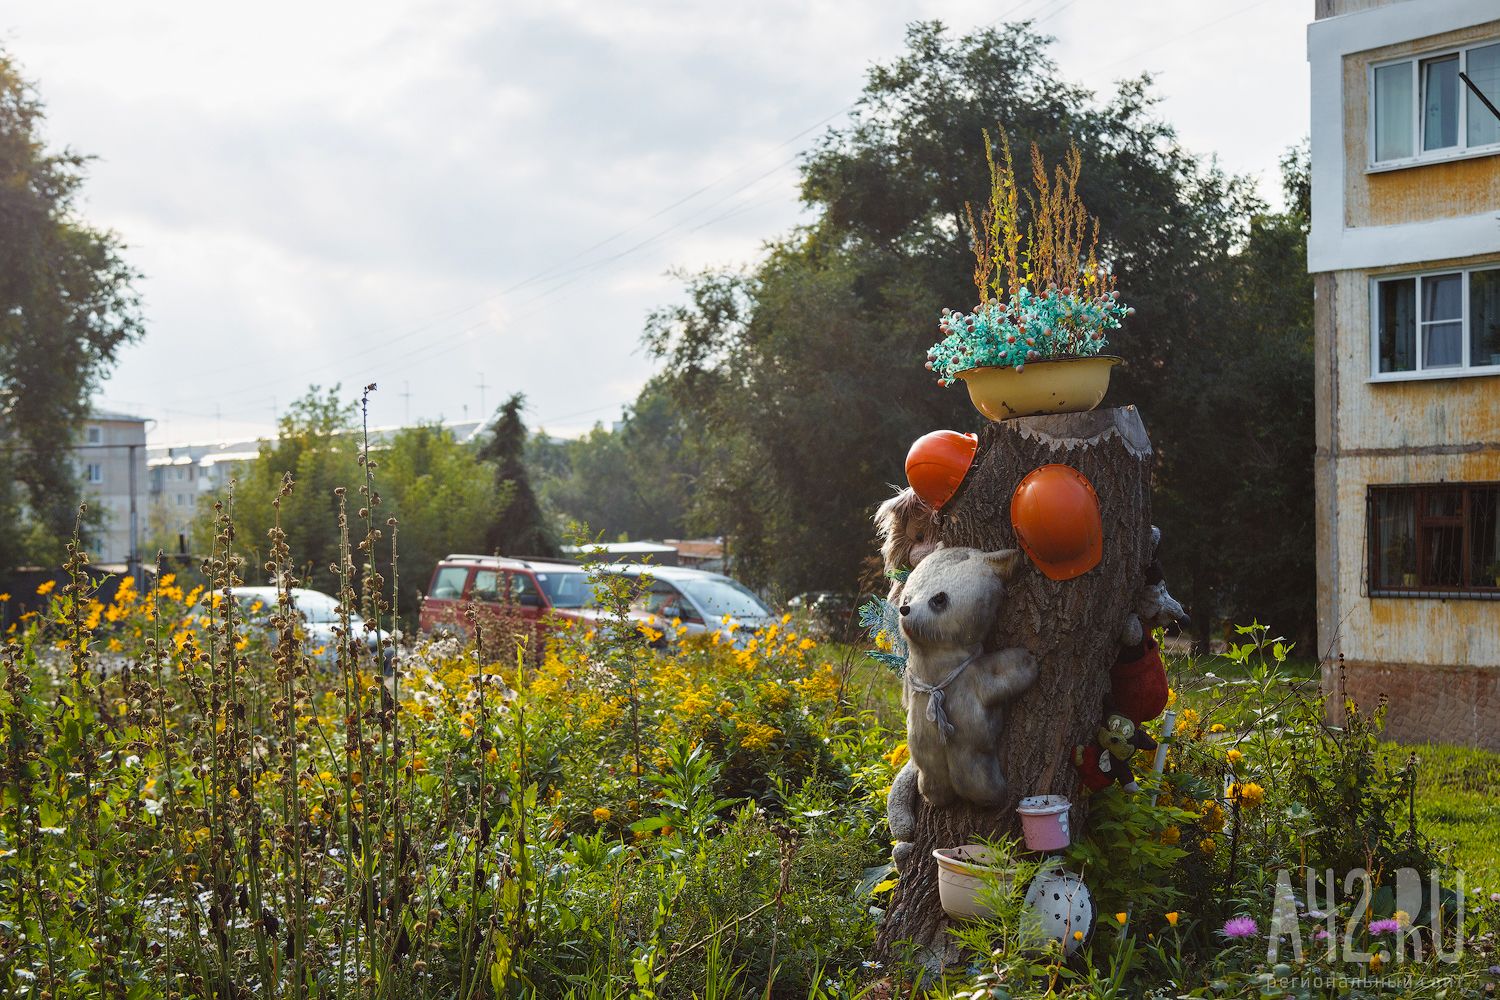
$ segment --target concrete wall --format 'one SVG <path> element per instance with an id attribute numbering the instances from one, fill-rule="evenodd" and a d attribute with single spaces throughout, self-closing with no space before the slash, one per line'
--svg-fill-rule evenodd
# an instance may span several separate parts
<path id="1" fill-rule="evenodd" d="M 104 523 L 88 550 L 92 563 L 125 563 L 130 553 L 130 501 L 131 465 L 135 466 L 136 499 L 139 527 L 144 531 L 149 483 L 146 463 L 145 424 L 143 420 L 95 417 L 85 423 L 74 459 L 83 485 L 83 496 L 91 509 L 103 512 Z M 102 481 L 94 484 L 87 481 L 88 467 L 92 462 L 101 466 Z M 101 440 L 96 446 L 88 442 L 89 427 L 99 428 Z"/>
<path id="2" fill-rule="evenodd" d="M 1500 207 L 1500 170 L 1497 166 L 1498 153 L 1395 169 L 1366 170 L 1370 157 L 1369 100 L 1368 71 L 1373 63 L 1474 42 L 1500 40 L 1500 17 L 1493 21 L 1416 40 L 1389 45 L 1346 56 L 1343 62 L 1344 122 L 1343 141 L 1347 167 L 1344 178 L 1344 223 L 1345 227 L 1381 226 L 1467 216 Z"/>
<path id="3" fill-rule="evenodd" d="M 1372 707 L 1382 695 L 1389 697 L 1388 733 L 1395 739 L 1470 743 L 1500 750 L 1500 600 L 1367 597 L 1365 494 L 1369 484 L 1500 481 L 1500 375 L 1396 382 L 1370 382 L 1370 272 L 1341 270 L 1316 277 L 1317 523 L 1319 649 L 1329 655 L 1324 684 L 1332 693 L 1352 695 L 1362 706 Z M 1500 263 L 1500 257 L 1480 257 L 1461 264 Z M 1345 660 L 1342 676 L 1335 665 L 1341 654 Z"/>

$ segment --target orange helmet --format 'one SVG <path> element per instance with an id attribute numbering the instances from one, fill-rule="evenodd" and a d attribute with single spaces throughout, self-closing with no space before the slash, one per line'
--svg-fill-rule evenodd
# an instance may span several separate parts
<path id="1" fill-rule="evenodd" d="M 1089 480 L 1077 470 L 1067 465 L 1049 464 L 1036 469 L 1024 477 L 1013 493 L 1010 510 L 1012 525 L 1020 545 L 1042 573 L 1052 580 L 1067 580 L 1082 575 L 1098 565 L 1102 557 L 1102 519 L 1097 495 Z"/>
<path id="2" fill-rule="evenodd" d="M 953 497 L 972 464 L 977 451 L 978 439 L 976 434 L 963 434 L 949 430 L 939 430 L 925 434 L 913 443 L 906 458 L 905 467 L 909 483 L 918 496 L 935 510 L 939 509 Z"/>

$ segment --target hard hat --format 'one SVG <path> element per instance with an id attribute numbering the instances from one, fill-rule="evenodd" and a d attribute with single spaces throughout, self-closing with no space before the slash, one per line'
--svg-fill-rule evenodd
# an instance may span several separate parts
<path id="1" fill-rule="evenodd" d="M 905 461 L 905 469 L 909 483 L 918 496 L 935 510 L 940 508 L 953 497 L 972 464 L 977 451 L 978 439 L 976 434 L 964 434 L 949 430 L 939 430 L 923 435 L 912 444 Z"/>
<path id="2" fill-rule="evenodd" d="M 1098 565 L 1102 557 L 1102 519 L 1097 495 L 1089 480 L 1077 470 L 1067 465 L 1049 464 L 1036 469 L 1024 477 L 1013 493 L 1010 508 L 1012 525 L 1020 545 L 1042 573 L 1052 580 L 1067 580 L 1082 575 Z"/>

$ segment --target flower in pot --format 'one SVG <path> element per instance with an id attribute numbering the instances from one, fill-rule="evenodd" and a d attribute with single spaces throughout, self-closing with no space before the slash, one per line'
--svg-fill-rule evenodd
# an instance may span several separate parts
<path id="1" fill-rule="evenodd" d="M 1134 311 L 1120 303 L 1113 273 L 1097 259 L 1098 221 L 1087 212 L 1076 191 L 1082 161 L 1075 146 L 1050 176 L 1035 144 L 1031 149 L 1033 189 L 1025 194 L 1032 219 L 1022 234 L 1018 190 L 1008 143 L 1002 134 L 1000 163 L 992 154 L 989 133 L 984 134 L 991 179 L 989 205 L 976 217 L 972 204 L 968 208 L 979 304 L 967 313 L 944 308 L 940 318 L 941 341 L 928 351 L 927 366 L 945 387 L 962 378 L 977 409 L 993 421 L 1041 413 L 1079 412 L 1097 407 L 1107 388 L 1110 368 L 1121 359 L 1104 354 L 1107 331 L 1118 328 L 1123 318 Z"/>

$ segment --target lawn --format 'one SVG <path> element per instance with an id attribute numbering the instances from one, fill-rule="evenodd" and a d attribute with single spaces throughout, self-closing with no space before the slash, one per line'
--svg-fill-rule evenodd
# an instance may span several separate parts
<path id="1" fill-rule="evenodd" d="M 1391 759 L 1400 760 L 1414 753 L 1417 758 L 1416 812 L 1419 830 L 1445 852 L 1447 862 L 1464 873 L 1469 887 L 1500 888 L 1500 754 L 1473 748 L 1428 743 L 1413 745 L 1391 742 L 1387 743 Z M 1222 654 L 1208 657 L 1173 657 L 1168 668 L 1182 705 L 1206 714 L 1220 699 L 1225 685 L 1249 684 L 1250 670 Z M 1289 658 L 1282 669 L 1288 681 L 1315 685 L 1320 674 L 1316 661 Z"/>

